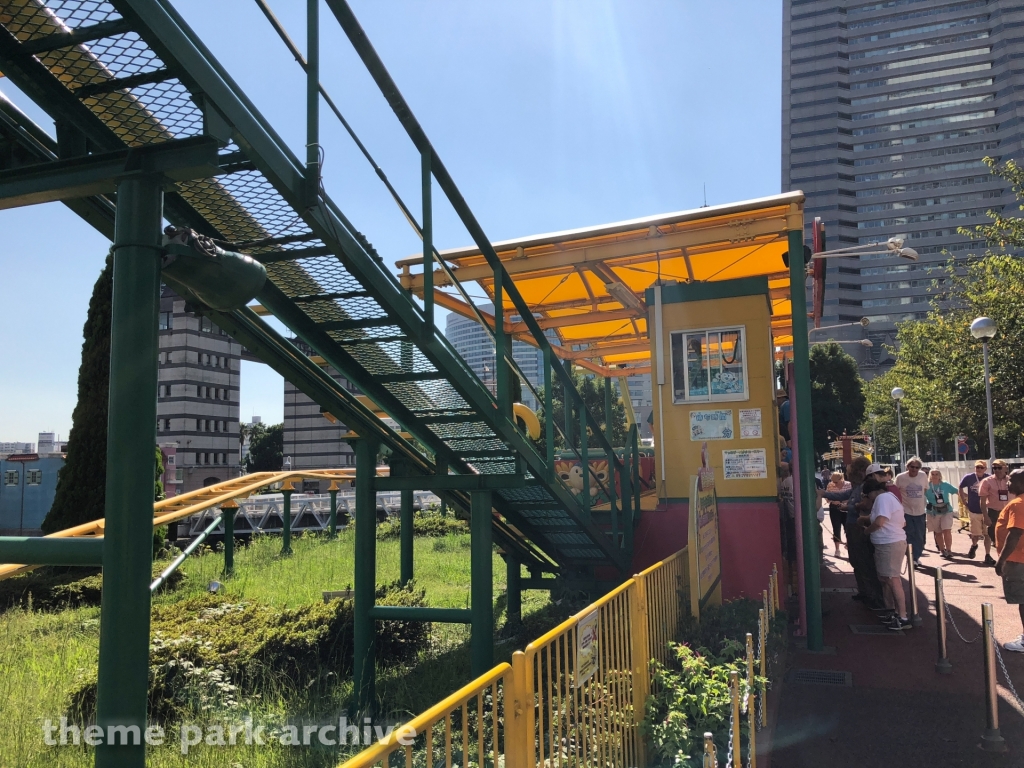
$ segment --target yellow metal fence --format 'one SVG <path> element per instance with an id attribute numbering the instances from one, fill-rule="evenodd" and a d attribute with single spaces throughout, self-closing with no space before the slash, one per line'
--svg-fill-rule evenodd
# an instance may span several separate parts
<path id="1" fill-rule="evenodd" d="M 667 661 L 668 643 L 674 639 L 689 600 L 688 560 L 685 548 L 630 579 L 512 656 L 512 664 L 501 664 L 343 764 L 343 768 L 463 766 L 502 766 L 514 768 L 597 766 L 615 768 L 646 765 L 644 742 L 639 731 L 650 686 L 649 660 Z"/>

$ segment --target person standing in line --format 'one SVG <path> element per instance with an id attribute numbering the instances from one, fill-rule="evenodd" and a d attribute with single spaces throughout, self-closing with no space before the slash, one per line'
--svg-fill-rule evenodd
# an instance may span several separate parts
<path id="1" fill-rule="evenodd" d="M 957 489 L 948 483 L 944 482 L 941 472 L 936 469 L 930 471 L 928 487 L 926 491 L 926 502 L 927 524 L 928 530 L 933 533 L 937 550 L 944 559 L 952 559 L 951 547 L 952 543 L 952 529 L 955 517 L 950 499 L 957 493 Z"/>
<path id="2" fill-rule="evenodd" d="M 984 540 L 984 548 L 987 562 L 990 558 L 991 538 L 985 522 L 978 491 L 981 482 L 988 477 L 986 461 L 978 460 L 975 464 L 975 470 L 963 477 L 959 485 L 958 494 L 960 501 L 968 510 L 970 522 L 970 536 L 972 544 L 967 554 L 968 558 L 973 559 L 976 555 L 979 540 Z"/>
<path id="3" fill-rule="evenodd" d="M 910 629 L 912 625 L 907 613 L 907 601 L 901 577 L 902 564 L 907 548 L 907 537 L 904 527 L 904 505 L 888 490 L 884 482 L 870 477 L 863 483 L 863 495 L 872 505 L 869 522 L 865 529 L 875 549 L 875 563 L 877 574 L 883 585 L 885 605 L 890 611 L 881 617 L 890 631 L 902 631 Z"/>
<path id="4" fill-rule="evenodd" d="M 1002 578 L 1004 597 L 1008 604 L 1018 606 L 1022 626 L 1024 630 L 1024 543 L 1020 543 L 1024 535 L 1024 469 L 1018 469 L 1009 474 L 1008 492 L 1014 496 L 1003 508 L 997 520 L 994 531 L 996 547 L 999 557 L 995 567 L 996 573 Z M 1024 654 L 1024 632 L 1015 639 L 1003 644 L 1004 649 Z"/>
<path id="5" fill-rule="evenodd" d="M 1008 468 L 1006 462 L 1000 459 L 995 459 L 992 463 L 992 475 L 985 478 L 980 482 L 978 489 L 980 508 L 985 515 L 986 529 L 990 540 L 994 540 L 994 532 L 995 524 L 1004 506 L 1008 503 L 1009 495 L 1007 476 Z M 988 554 L 983 565 L 994 565 L 995 561 Z"/>
<path id="6" fill-rule="evenodd" d="M 863 510 L 859 509 L 862 503 L 862 484 L 866 476 L 884 477 L 882 469 L 878 464 L 870 464 L 865 457 L 857 457 L 847 467 L 846 475 L 852 485 L 845 490 L 836 492 L 820 492 L 820 497 L 832 501 L 846 503 L 846 526 L 848 555 L 856 579 L 858 591 L 851 599 L 862 601 L 871 609 L 877 611 L 884 611 L 885 607 L 882 597 L 882 588 L 875 570 L 874 551 L 869 537 L 865 534 L 863 525 L 859 522 L 862 516 L 866 519 L 870 510 L 870 506 Z"/>
<path id="7" fill-rule="evenodd" d="M 846 512 L 841 502 L 830 501 L 828 505 L 830 520 L 833 532 L 833 541 L 835 549 L 835 556 L 839 558 L 840 552 L 841 536 L 846 520 Z M 825 490 L 831 492 L 842 492 L 851 488 L 851 483 L 845 480 L 842 472 L 837 471 L 831 473 L 830 481 Z"/>
<path id="8" fill-rule="evenodd" d="M 920 559 L 924 549 L 927 529 L 926 520 L 926 503 L 925 494 L 929 482 L 921 470 L 923 463 L 919 457 L 913 456 L 907 462 L 907 471 L 896 476 L 895 484 L 900 491 L 900 499 L 904 509 L 906 524 L 906 537 L 912 547 L 913 565 L 916 568 L 920 567 Z"/>

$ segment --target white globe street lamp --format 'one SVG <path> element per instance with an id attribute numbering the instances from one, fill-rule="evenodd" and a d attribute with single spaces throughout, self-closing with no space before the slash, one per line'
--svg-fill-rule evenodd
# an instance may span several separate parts
<path id="1" fill-rule="evenodd" d="M 891 391 L 891 396 L 896 402 L 898 426 L 898 432 L 900 456 L 900 471 L 903 472 L 905 461 L 905 453 L 902 429 L 900 401 L 904 398 L 905 394 L 903 388 L 897 387 Z"/>
<path id="2" fill-rule="evenodd" d="M 872 425 L 872 436 L 873 458 L 877 463 L 878 457 L 878 446 L 876 436 L 876 423 L 878 416 L 874 413 L 869 413 L 868 417 Z"/>
<path id="3" fill-rule="evenodd" d="M 997 330 L 996 323 L 989 317 L 979 317 L 972 322 L 970 329 L 971 333 L 974 338 L 982 341 L 983 351 L 984 379 L 985 383 L 990 456 L 989 463 L 989 471 L 992 472 L 992 463 L 996 456 L 994 442 L 994 427 L 989 366 L 988 343 L 996 334 Z"/>

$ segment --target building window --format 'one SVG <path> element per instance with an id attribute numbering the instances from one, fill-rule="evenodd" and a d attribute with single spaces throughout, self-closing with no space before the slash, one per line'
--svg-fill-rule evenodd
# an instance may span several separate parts
<path id="1" fill-rule="evenodd" d="M 175 468 L 175 480 L 179 483 L 183 482 L 183 468 Z"/>
<path id="2" fill-rule="evenodd" d="M 745 361 L 745 328 L 735 327 L 671 333 L 673 399 L 674 403 L 746 400 L 749 396 L 747 389 L 747 371 Z"/>
<path id="3" fill-rule="evenodd" d="M 205 316 L 201 316 L 200 321 L 200 330 L 205 333 L 213 333 L 213 325 L 212 320 Z"/>
<path id="4" fill-rule="evenodd" d="M 27 485 L 40 485 L 42 482 L 42 469 L 30 469 L 26 471 L 26 481 Z"/>
<path id="5" fill-rule="evenodd" d="M 159 312 L 159 330 L 168 330 L 172 329 L 172 312 Z"/>
<path id="6" fill-rule="evenodd" d="M 164 429 L 168 431 L 171 429 L 171 419 L 167 417 L 164 421 Z"/>
<path id="7" fill-rule="evenodd" d="M 210 363 L 210 358 L 209 354 L 203 354 L 202 357 L 202 364 L 205 365 L 209 365 Z"/>
<path id="8" fill-rule="evenodd" d="M 17 486 L 19 483 L 19 474 L 18 470 L 9 470 L 4 472 L 4 482 L 5 486 Z"/>

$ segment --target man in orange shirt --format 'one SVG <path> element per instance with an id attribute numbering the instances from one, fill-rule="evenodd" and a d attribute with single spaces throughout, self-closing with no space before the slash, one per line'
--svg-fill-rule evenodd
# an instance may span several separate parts
<path id="1" fill-rule="evenodd" d="M 1024 469 L 1018 469 L 1010 473 L 1008 480 L 1008 491 L 1015 497 L 1003 507 L 995 526 L 995 543 L 999 556 L 995 567 L 996 573 L 1002 577 L 1005 598 L 1008 604 L 1018 604 L 1022 625 L 1024 629 L 1024 543 L 1020 542 L 1024 534 Z M 1005 650 L 1024 653 L 1024 632 L 1018 638 L 1004 644 Z"/>

